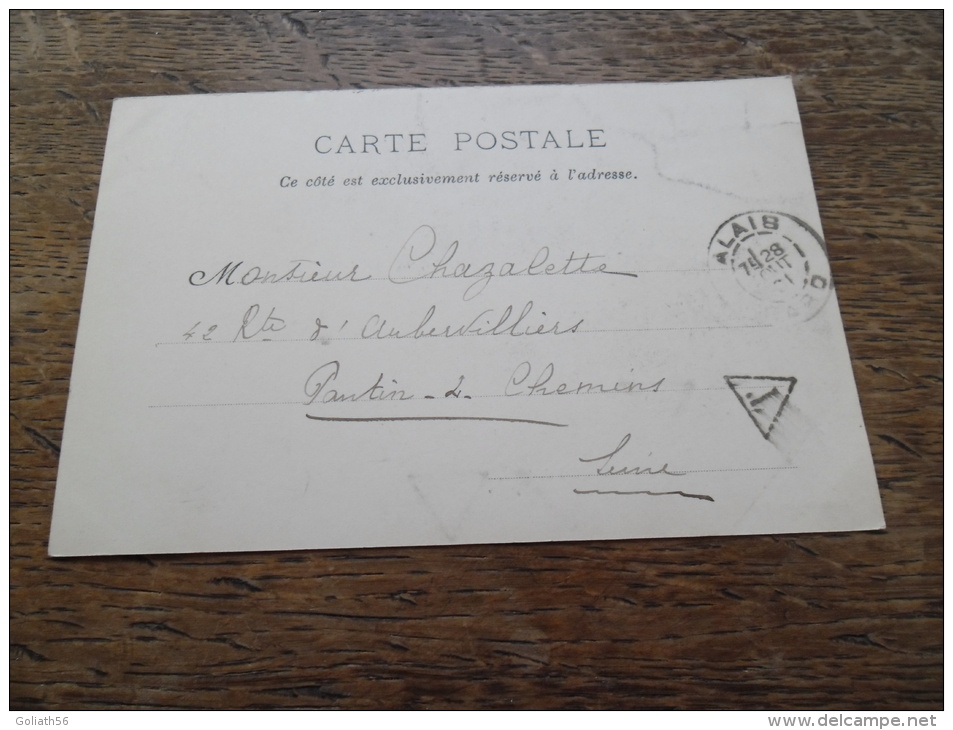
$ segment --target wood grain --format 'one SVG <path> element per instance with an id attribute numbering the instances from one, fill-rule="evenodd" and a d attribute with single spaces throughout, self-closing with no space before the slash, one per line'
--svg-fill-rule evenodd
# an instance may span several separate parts
<path id="1" fill-rule="evenodd" d="M 942 707 L 942 172 L 943 12 L 266 12 L 12 12 L 10 17 L 11 529 L 11 707 L 15 709 L 148 708 L 748 708 L 933 709 Z M 263 90 L 714 79 L 782 74 L 793 75 L 852 359 L 889 526 L 880 533 L 158 557 L 49 559 L 46 547 L 76 328 L 110 106 L 113 97 Z"/>

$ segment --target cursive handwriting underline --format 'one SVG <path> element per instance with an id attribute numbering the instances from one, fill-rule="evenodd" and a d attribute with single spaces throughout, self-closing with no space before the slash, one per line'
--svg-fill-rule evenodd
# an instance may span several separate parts
<path id="1" fill-rule="evenodd" d="M 305 414 L 308 419 L 319 421 L 334 422 L 389 422 L 412 421 L 478 421 L 518 423 L 558 427 L 567 427 L 568 424 L 529 419 L 497 417 L 442 416 L 379 417 L 324 417 Z"/>
<path id="2" fill-rule="evenodd" d="M 674 495 L 707 501 L 714 502 L 714 498 L 708 495 L 688 493 L 680 490 L 666 491 L 636 490 L 607 490 L 593 489 L 587 490 L 573 489 L 574 493 L 582 495 L 588 494 L 611 495 L 639 495 L 643 494 L 653 496 L 663 496 Z"/>

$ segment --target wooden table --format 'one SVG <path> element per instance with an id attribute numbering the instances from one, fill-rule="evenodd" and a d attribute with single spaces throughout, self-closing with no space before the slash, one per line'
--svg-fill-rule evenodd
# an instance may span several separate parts
<path id="1" fill-rule="evenodd" d="M 941 12 L 319 12 L 151 13 L 11 12 L 11 707 L 18 709 L 145 708 L 781 708 L 934 709 L 942 707 L 942 130 L 943 16 Z M 849 345 L 886 513 L 886 532 L 787 536 L 53 560 L 45 556 L 56 471 L 97 186 L 113 97 L 295 89 L 713 79 L 793 75 Z"/>

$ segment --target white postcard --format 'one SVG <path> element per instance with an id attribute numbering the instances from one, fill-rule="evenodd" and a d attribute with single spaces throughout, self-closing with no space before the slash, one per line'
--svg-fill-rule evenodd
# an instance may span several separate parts
<path id="1" fill-rule="evenodd" d="M 789 77 L 717 82 L 295 92 L 119 99 L 113 105 L 80 319 L 48 550 L 55 556 L 340 548 L 865 530 L 885 527 L 880 499 L 819 218 L 793 87 Z"/>

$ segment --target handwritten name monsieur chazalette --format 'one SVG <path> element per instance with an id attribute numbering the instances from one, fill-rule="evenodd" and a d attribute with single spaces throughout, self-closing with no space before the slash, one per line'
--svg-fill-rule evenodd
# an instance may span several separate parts
<path id="1" fill-rule="evenodd" d="M 554 276 L 601 273 L 636 277 L 631 273 L 610 271 L 606 263 L 596 261 L 605 255 L 573 250 L 566 254 L 556 253 L 546 244 L 519 260 L 499 261 L 493 260 L 467 261 L 459 239 L 441 240 L 432 226 L 425 224 L 416 228 L 401 246 L 392 260 L 385 279 L 394 284 L 407 284 L 424 280 L 457 279 L 468 282 L 462 298 L 468 301 L 482 293 L 493 279 L 520 276 Z M 291 260 L 287 265 L 271 268 L 242 260 L 228 262 L 223 265 L 194 271 L 188 277 L 189 284 L 198 287 L 210 285 L 241 286 L 264 284 L 340 282 L 362 282 L 379 278 L 358 263 L 339 265 L 327 265 L 317 258 Z"/>

